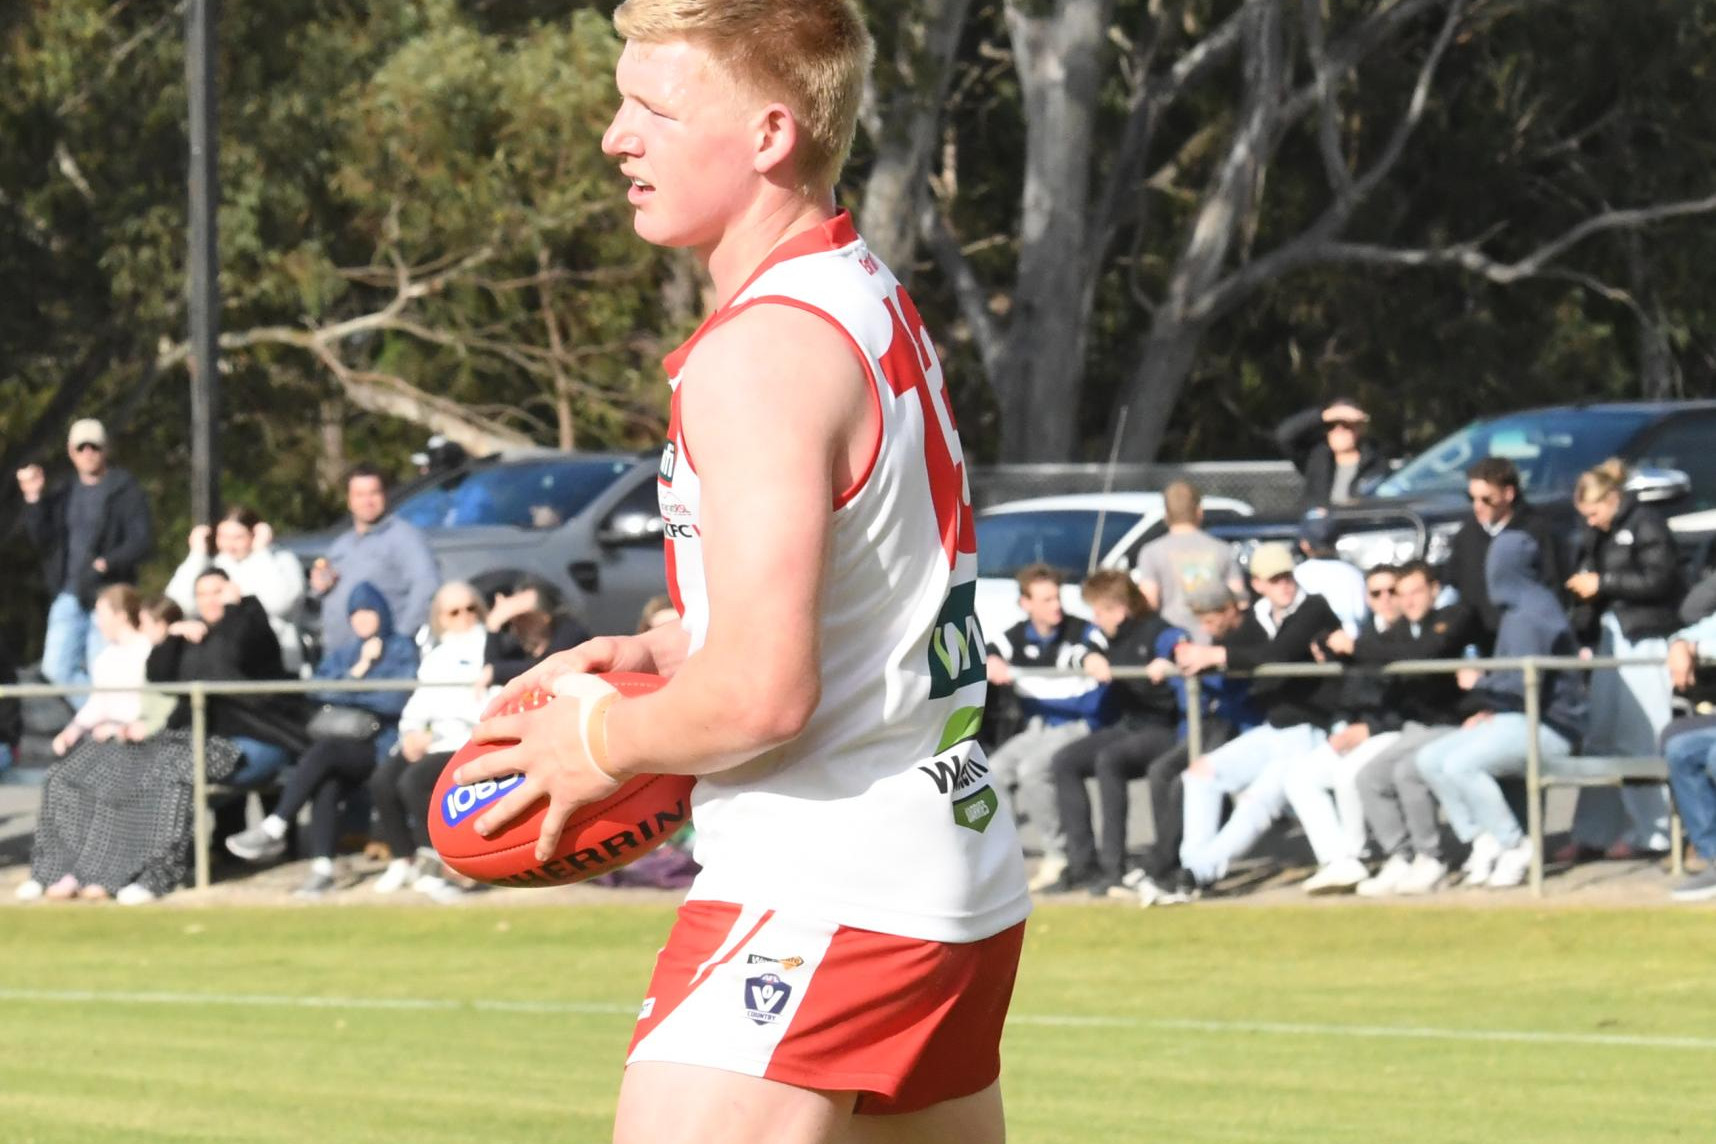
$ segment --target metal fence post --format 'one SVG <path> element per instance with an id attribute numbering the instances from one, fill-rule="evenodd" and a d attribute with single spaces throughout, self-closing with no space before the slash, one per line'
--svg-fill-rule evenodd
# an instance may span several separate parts
<path id="1" fill-rule="evenodd" d="M 208 887 L 210 880 L 210 861 L 207 804 L 208 785 L 206 764 L 207 722 L 207 697 L 201 682 L 192 682 L 190 691 L 193 760 L 193 839 L 195 871 L 195 887 L 200 890 Z"/>
<path id="2" fill-rule="evenodd" d="M 1539 739 L 1541 720 L 1541 683 L 1538 665 L 1534 659 L 1528 659 L 1523 668 L 1525 712 L 1527 723 L 1526 763 L 1528 832 L 1531 846 L 1530 885 L 1533 896 L 1543 896 L 1544 870 L 1543 806 L 1541 790 L 1541 753 Z"/>
<path id="3" fill-rule="evenodd" d="M 1185 685 L 1186 720 L 1186 742 L 1188 754 L 1188 764 L 1201 756 L 1203 736 L 1202 732 L 1203 698 L 1201 679 L 1197 674 L 1190 674 L 1184 677 Z"/>

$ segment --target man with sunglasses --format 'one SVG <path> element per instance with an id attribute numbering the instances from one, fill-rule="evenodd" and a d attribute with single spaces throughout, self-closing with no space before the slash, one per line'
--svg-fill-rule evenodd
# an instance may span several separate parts
<path id="1" fill-rule="evenodd" d="M 76 477 L 47 490 L 42 467 L 31 464 L 16 473 L 24 505 L 22 517 L 25 529 L 41 557 L 44 583 L 54 595 L 48 614 L 42 665 L 44 679 L 59 685 L 88 682 L 87 668 L 105 643 L 90 618 L 96 596 L 109 584 L 136 582 L 139 564 L 150 554 L 153 540 L 149 508 L 141 487 L 129 471 L 108 465 L 107 436 L 100 420 L 80 419 L 71 426 L 66 446 Z"/>
<path id="2" fill-rule="evenodd" d="M 1352 399 L 1339 397 L 1316 409 L 1306 410 L 1287 419 L 1276 430 L 1276 442 L 1305 478 L 1303 508 L 1348 504 L 1388 473 L 1388 460 L 1365 435 L 1370 416 Z"/>
<path id="3" fill-rule="evenodd" d="M 1538 580 L 1560 596 L 1568 574 L 1563 548 L 1548 517 L 1526 501 L 1520 487 L 1520 475 L 1513 462 L 1503 457 L 1486 457 L 1468 468 L 1468 497 L 1472 506 L 1472 516 L 1453 538 L 1445 579 L 1477 616 L 1477 648 L 1486 656 L 1493 647 L 1500 620 L 1499 608 L 1491 601 L 1485 579 L 1485 563 L 1492 540 L 1505 530 L 1519 530 L 1531 535 L 1538 545 Z"/>

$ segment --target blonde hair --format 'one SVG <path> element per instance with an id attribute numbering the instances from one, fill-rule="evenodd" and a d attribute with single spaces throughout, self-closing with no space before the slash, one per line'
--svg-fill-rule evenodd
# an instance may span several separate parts
<path id="1" fill-rule="evenodd" d="M 428 624 L 432 641 L 439 641 L 444 633 L 444 627 L 441 614 L 444 606 L 444 598 L 452 593 L 461 591 L 467 594 L 469 599 L 474 603 L 477 622 L 482 625 L 486 620 L 488 610 L 481 594 L 466 581 L 450 581 L 442 584 L 433 597 L 431 604 Z"/>
<path id="2" fill-rule="evenodd" d="M 96 598 L 96 604 L 105 602 L 114 613 L 124 616 L 131 628 L 138 627 L 143 602 L 140 593 L 133 585 L 120 583 L 107 586 Z"/>
<path id="3" fill-rule="evenodd" d="M 1574 497 L 1576 504 L 1588 504 L 1621 491 L 1630 475 L 1627 464 L 1618 458 L 1611 458 L 1581 474 L 1575 486 Z"/>
<path id="4" fill-rule="evenodd" d="M 787 104 L 800 128 L 795 157 L 799 181 L 808 189 L 819 191 L 833 189 L 852 145 L 863 88 L 873 60 L 874 45 L 853 0 L 627 0 L 614 12 L 613 25 L 623 38 L 648 44 L 682 40 L 703 48 L 728 77 L 750 94 Z"/>

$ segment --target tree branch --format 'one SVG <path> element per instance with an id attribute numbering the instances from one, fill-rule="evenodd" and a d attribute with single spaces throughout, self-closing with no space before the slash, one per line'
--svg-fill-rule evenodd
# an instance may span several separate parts
<path id="1" fill-rule="evenodd" d="M 932 201 L 924 206 L 920 214 L 920 236 L 948 281 L 953 287 L 960 314 L 970 329 L 987 376 L 993 377 L 1000 359 L 1003 337 L 1001 329 L 989 310 L 987 293 L 938 205 Z"/>

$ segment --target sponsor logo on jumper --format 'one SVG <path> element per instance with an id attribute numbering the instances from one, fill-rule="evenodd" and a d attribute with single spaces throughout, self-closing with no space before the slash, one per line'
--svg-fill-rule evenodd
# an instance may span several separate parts
<path id="1" fill-rule="evenodd" d="M 745 997 L 746 1013 L 750 1020 L 759 1025 L 771 1024 L 779 1019 L 792 993 L 792 987 L 775 974 L 767 973 L 747 979 L 745 983 Z"/>
<path id="2" fill-rule="evenodd" d="M 692 518 L 692 513 L 689 507 L 672 494 L 664 490 L 658 496 L 658 503 L 663 517 L 668 519 L 675 518 L 684 520 Z"/>
<path id="3" fill-rule="evenodd" d="M 989 769 L 984 760 L 969 757 L 970 746 L 920 765 L 917 769 L 930 778 L 939 792 L 950 797 L 955 825 L 982 833 L 988 827 L 999 807 L 999 799 L 988 779 Z"/>
<path id="4" fill-rule="evenodd" d="M 804 958 L 795 956 L 783 958 L 776 958 L 758 954 L 749 954 L 747 958 L 747 964 L 776 964 L 787 970 L 797 969 L 804 964 Z"/>
<path id="5" fill-rule="evenodd" d="M 664 446 L 659 469 L 659 479 L 670 484 L 674 477 L 677 458 L 677 447 L 675 442 L 670 441 Z"/>
<path id="6" fill-rule="evenodd" d="M 861 268 L 865 270 L 867 274 L 874 275 L 879 272 L 879 264 L 873 255 L 866 253 L 860 258 L 859 263 Z"/>
<path id="7" fill-rule="evenodd" d="M 441 808 L 445 825 L 455 826 L 478 811 L 497 800 L 522 781 L 523 775 L 512 775 L 498 780 L 486 780 L 478 783 L 452 787 L 444 796 Z"/>
<path id="8" fill-rule="evenodd" d="M 986 679 L 986 661 L 985 644 L 975 610 L 975 582 L 956 585 L 949 591 L 930 634 L 928 664 L 931 681 L 930 699 L 942 698 L 952 695 L 961 687 L 982 682 Z"/>
<path id="9" fill-rule="evenodd" d="M 664 521 L 664 534 L 667 539 L 678 540 L 688 540 L 695 539 L 697 535 L 696 525 L 678 523 L 671 521 Z"/>

